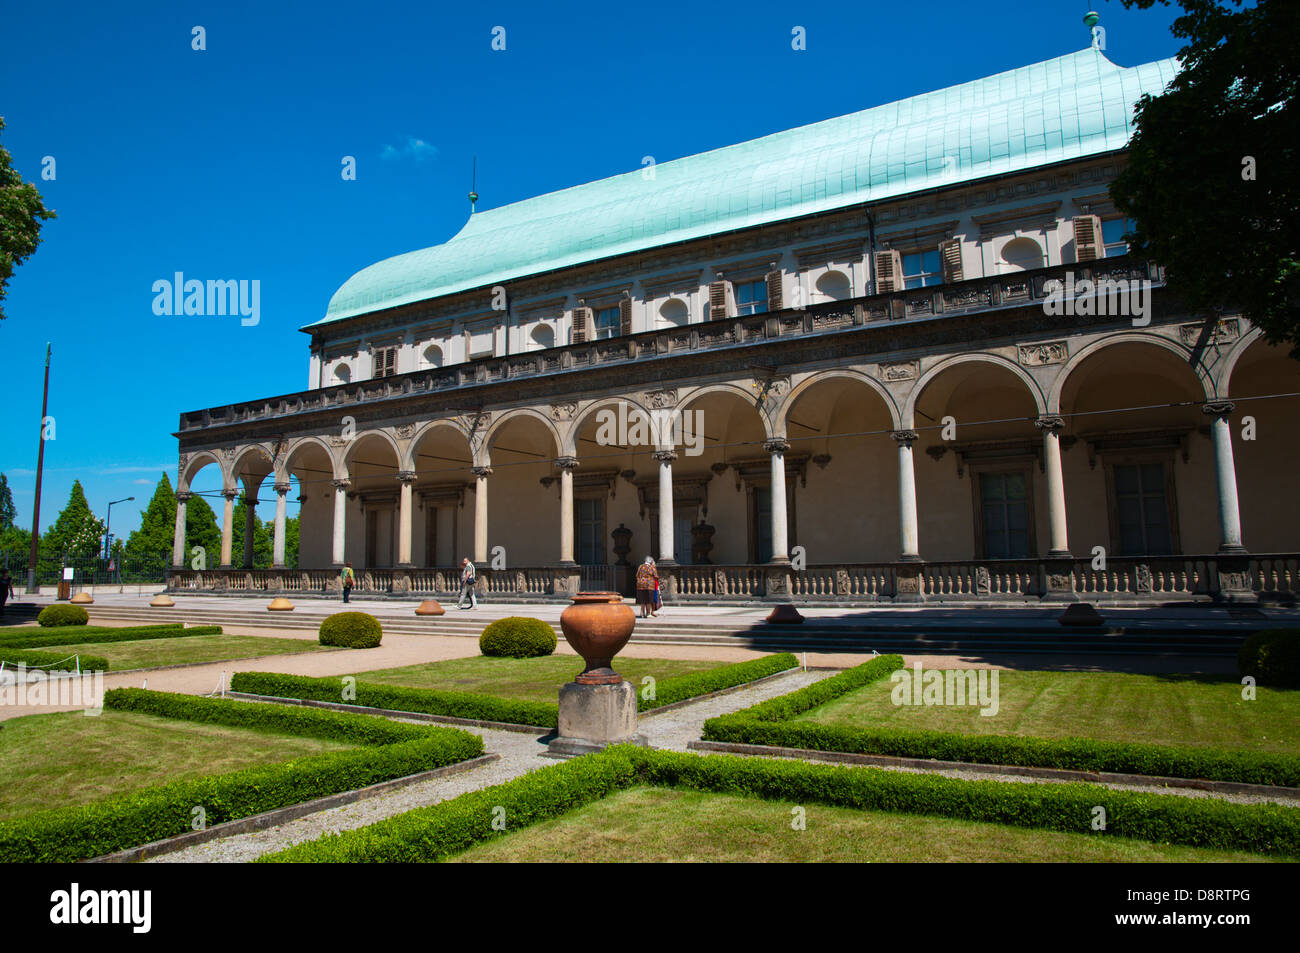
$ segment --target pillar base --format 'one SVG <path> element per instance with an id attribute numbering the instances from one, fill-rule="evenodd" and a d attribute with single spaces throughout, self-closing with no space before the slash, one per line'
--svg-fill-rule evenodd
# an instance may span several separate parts
<path id="1" fill-rule="evenodd" d="M 898 557 L 897 562 L 920 563 L 924 561 L 919 554 L 903 554 Z"/>
<path id="2" fill-rule="evenodd" d="M 635 688 L 625 680 L 615 684 L 586 685 L 575 682 L 566 683 L 559 691 L 558 735 L 549 745 L 548 754 L 555 757 L 570 757 L 603 749 L 612 744 L 630 743 L 645 744 L 645 739 L 637 731 L 637 697 Z"/>
<path id="3" fill-rule="evenodd" d="M 893 601 L 897 603 L 922 603 L 926 601 L 922 584 L 922 568 L 923 562 L 918 555 L 913 557 L 900 559 L 900 562 L 905 564 L 895 569 L 895 590 Z"/>

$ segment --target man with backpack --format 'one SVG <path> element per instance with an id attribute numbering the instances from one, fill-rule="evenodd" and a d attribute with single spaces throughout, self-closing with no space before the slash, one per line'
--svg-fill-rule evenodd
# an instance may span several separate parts
<path id="1" fill-rule="evenodd" d="M 463 604 L 468 596 L 470 603 L 468 608 L 473 609 L 477 607 L 475 587 L 475 566 L 466 556 L 462 562 L 461 583 L 462 587 L 456 608 L 467 608 Z"/>
<path id="2" fill-rule="evenodd" d="M 350 561 L 345 563 L 340 572 L 340 583 L 342 591 L 344 603 L 348 603 L 351 589 L 355 586 L 356 582 L 355 574 Z"/>

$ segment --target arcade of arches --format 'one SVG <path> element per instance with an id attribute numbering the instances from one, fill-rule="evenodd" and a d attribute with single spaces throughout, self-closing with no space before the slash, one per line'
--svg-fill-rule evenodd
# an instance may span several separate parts
<path id="1" fill-rule="evenodd" d="M 330 589 L 339 565 L 350 560 L 369 589 L 400 594 L 448 591 L 463 555 L 475 560 L 488 594 L 560 596 L 580 586 L 625 587 L 638 561 L 654 555 L 671 597 L 724 599 L 763 596 L 853 599 L 975 597 L 1039 598 L 1071 593 L 1242 596 L 1292 585 L 1300 519 L 1288 502 L 1300 497 L 1300 365 L 1251 330 L 1217 349 L 1197 373 L 1176 328 L 1072 338 L 1068 346 L 1012 347 L 875 364 L 807 367 L 783 376 L 742 376 L 632 393 L 585 394 L 532 406 L 501 406 L 443 420 L 396 420 L 343 434 L 322 432 L 189 452 L 182 455 L 172 585 L 178 588 Z M 225 500 L 221 565 L 207 575 L 187 568 L 183 513 L 195 475 L 208 466 L 219 468 Z M 242 490 L 252 500 L 275 493 L 274 565 L 254 571 L 251 552 L 231 553 L 231 509 Z M 284 519 L 293 500 L 300 505 L 299 567 L 284 566 Z M 680 427 L 672 436 L 635 424 L 665 420 Z"/>

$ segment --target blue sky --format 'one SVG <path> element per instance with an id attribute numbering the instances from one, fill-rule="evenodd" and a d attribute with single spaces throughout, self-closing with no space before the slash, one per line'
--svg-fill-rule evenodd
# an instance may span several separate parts
<path id="1" fill-rule="evenodd" d="M 58 219 L 45 224 L 43 245 L 10 282 L 0 334 L 5 399 L 0 418 L 0 472 L 7 473 L 23 527 L 31 523 L 45 341 L 53 345 L 50 408 L 57 430 L 46 448 L 41 524 L 48 527 L 78 478 L 101 518 L 107 501 L 134 495 L 138 503 L 114 506 L 114 535 L 133 530 L 162 469 L 175 476 L 179 412 L 304 389 L 308 372 L 307 337 L 297 329 L 322 317 L 331 294 L 354 272 L 378 259 L 445 241 L 465 223 L 472 157 L 477 156 L 480 209 L 638 168 L 644 155 L 665 161 L 1061 55 L 1089 45 L 1083 0 L 1013 0 L 1001 3 L 775 3 L 502 4 L 321 3 L 58 3 L 9 5 L 0 80 L 1 139 L 25 179 L 36 182 Z M 188 277 L 260 280 L 260 321 L 244 327 L 237 317 L 156 316 L 152 285 L 180 271 Z M 1109 58 L 1127 66 L 1175 54 L 1171 10 L 1133 11 L 1099 0 Z M 211 467 L 195 483 L 201 492 L 219 488 Z M 344 155 L 356 157 L 356 181 L 340 176 Z M 806 51 L 790 48 L 795 26 L 806 29 Z M 206 50 L 192 50 L 193 27 L 205 28 Z M 54 157 L 56 179 L 41 179 L 44 157 Z M 496 26 L 505 27 L 505 51 L 491 49 Z"/>

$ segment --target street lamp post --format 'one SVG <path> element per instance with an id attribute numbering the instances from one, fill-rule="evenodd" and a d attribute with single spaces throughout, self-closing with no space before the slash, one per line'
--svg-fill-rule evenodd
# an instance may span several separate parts
<path id="1" fill-rule="evenodd" d="M 111 558 L 111 554 L 109 550 L 111 543 L 111 507 L 116 503 L 134 501 L 135 497 L 131 496 L 126 498 L 109 502 L 107 509 L 104 551 L 104 557 L 106 561 Z"/>

